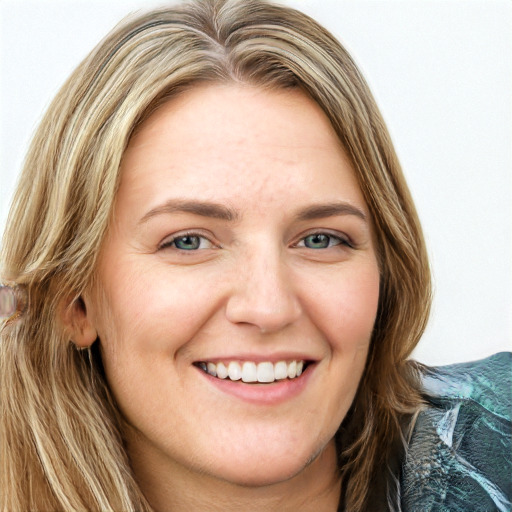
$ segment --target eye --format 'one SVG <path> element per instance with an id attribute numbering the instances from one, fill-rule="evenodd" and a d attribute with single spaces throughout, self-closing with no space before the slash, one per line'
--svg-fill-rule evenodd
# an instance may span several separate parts
<path id="1" fill-rule="evenodd" d="M 169 248 L 172 249 L 176 249 L 184 251 L 194 251 L 202 249 L 209 249 L 215 246 L 213 243 L 205 237 L 201 235 L 192 233 L 185 233 L 171 238 L 164 241 L 159 247 L 160 250 Z"/>
<path id="2" fill-rule="evenodd" d="M 326 233 L 313 233 L 303 238 L 297 245 L 297 247 L 305 247 L 311 249 L 325 249 L 343 244 L 348 246 L 350 245 L 347 240 L 335 235 Z"/>

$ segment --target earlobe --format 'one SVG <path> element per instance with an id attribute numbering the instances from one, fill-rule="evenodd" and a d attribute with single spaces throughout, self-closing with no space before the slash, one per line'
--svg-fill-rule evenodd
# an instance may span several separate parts
<path id="1" fill-rule="evenodd" d="M 81 296 L 63 305 L 62 312 L 62 318 L 66 333 L 71 341 L 80 349 L 89 348 L 97 338 L 97 331 L 88 313 L 86 305 Z"/>

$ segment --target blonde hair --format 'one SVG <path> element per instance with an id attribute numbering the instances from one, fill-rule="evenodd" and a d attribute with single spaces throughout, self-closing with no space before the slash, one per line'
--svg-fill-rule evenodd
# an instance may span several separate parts
<path id="1" fill-rule="evenodd" d="M 26 287 L 29 305 L 22 321 L 5 325 L 1 332 L 0 357 L 0 509 L 5 510 L 151 510 L 133 478 L 123 444 L 120 414 L 106 384 L 96 342 L 91 351 L 77 351 L 59 321 L 59 309 L 65 301 L 78 300 L 93 278 L 97 256 L 111 218 L 123 153 L 136 127 L 170 97 L 200 82 L 241 82 L 268 88 L 301 88 L 315 100 L 326 113 L 350 157 L 374 223 L 381 271 L 380 303 L 367 365 L 356 399 L 337 436 L 345 508 L 355 512 L 364 510 L 371 480 L 389 457 L 401 432 L 401 418 L 415 411 L 420 401 L 412 370 L 406 361 L 424 329 L 430 306 L 430 275 L 421 228 L 386 127 L 365 82 L 349 55 L 334 37 L 307 16 L 295 10 L 256 0 L 200 0 L 132 17 L 111 32 L 72 74 L 48 109 L 31 144 L 10 213 L 1 254 L 2 277 Z"/>

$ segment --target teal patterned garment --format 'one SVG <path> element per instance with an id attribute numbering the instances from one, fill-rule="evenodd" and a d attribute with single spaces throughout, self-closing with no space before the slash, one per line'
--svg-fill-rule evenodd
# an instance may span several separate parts
<path id="1" fill-rule="evenodd" d="M 512 508 L 512 353 L 501 353 L 481 361 L 425 369 L 423 383 L 428 405 L 417 418 L 402 467 L 400 486 L 402 512 L 510 512 Z"/>

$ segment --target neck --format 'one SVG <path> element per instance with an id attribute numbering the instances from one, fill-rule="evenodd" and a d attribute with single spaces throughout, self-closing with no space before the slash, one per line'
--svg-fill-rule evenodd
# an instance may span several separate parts
<path id="1" fill-rule="evenodd" d="M 136 480 L 145 496 L 155 512 L 202 510 L 225 512 L 235 511 L 254 512 L 264 510 L 270 512 L 295 512 L 299 510 L 306 512 L 333 512 L 337 511 L 340 497 L 340 480 L 337 468 L 337 461 L 335 444 L 332 440 L 313 461 L 291 478 L 265 486 L 246 486 L 226 481 L 204 473 L 186 468 L 173 461 L 156 461 L 148 456 L 148 446 L 142 446 L 138 443 L 130 443 L 130 457 Z"/>

